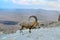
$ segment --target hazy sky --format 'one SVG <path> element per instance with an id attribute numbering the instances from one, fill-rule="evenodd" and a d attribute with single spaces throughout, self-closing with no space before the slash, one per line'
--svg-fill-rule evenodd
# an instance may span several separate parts
<path id="1" fill-rule="evenodd" d="M 18 8 L 23 9 L 21 8 L 26 9 L 41 9 L 54 10 L 60 10 L 60 0 L 0 0 L 0 9 L 13 9 Z"/>

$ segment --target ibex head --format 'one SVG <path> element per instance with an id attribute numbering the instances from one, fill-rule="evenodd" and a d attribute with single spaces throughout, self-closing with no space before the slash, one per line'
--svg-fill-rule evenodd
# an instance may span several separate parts
<path id="1" fill-rule="evenodd" d="M 30 18 L 28 19 L 33 18 L 36 20 L 32 22 L 32 25 L 35 26 L 38 24 L 38 20 L 37 17 L 32 15 L 33 16 L 28 17 Z"/>

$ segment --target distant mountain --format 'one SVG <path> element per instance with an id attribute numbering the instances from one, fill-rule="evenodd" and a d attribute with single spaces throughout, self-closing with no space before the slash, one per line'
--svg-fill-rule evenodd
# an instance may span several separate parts
<path id="1" fill-rule="evenodd" d="M 0 9 L 0 17 L 1 15 L 0 19 L 2 16 L 3 20 L 5 18 L 11 20 L 15 20 L 13 19 L 17 20 L 16 19 L 18 20 L 22 17 L 25 19 L 32 15 L 33 15 L 37 16 L 39 20 L 43 19 L 44 21 L 44 19 L 51 20 L 57 20 L 58 14 L 60 14 L 60 11 L 53 10 L 49 10 L 39 9 Z M 10 17 L 10 18 L 9 19 L 9 17 Z"/>
<path id="2" fill-rule="evenodd" d="M 2 11 L 7 12 L 31 12 L 35 13 L 44 12 L 60 12 L 55 10 L 50 10 L 38 9 L 0 9 L 0 12 L 4 12 Z"/>

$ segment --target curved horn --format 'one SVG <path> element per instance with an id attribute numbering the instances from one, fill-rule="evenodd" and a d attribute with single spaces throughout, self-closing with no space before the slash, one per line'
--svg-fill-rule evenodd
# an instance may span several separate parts
<path id="1" fill-rule="evenodd" d="M 30 16 L 29 19 L 33 17 L 37 23 L 38 20 L 36 16 Z"/>

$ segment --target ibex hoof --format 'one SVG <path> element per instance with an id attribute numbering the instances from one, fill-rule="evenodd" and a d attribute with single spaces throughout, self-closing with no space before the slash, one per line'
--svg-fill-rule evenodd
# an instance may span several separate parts
<path id="1" fill-rule="evenodd" d="M 31 31 L 28 32 L 31 33 Z"/>

